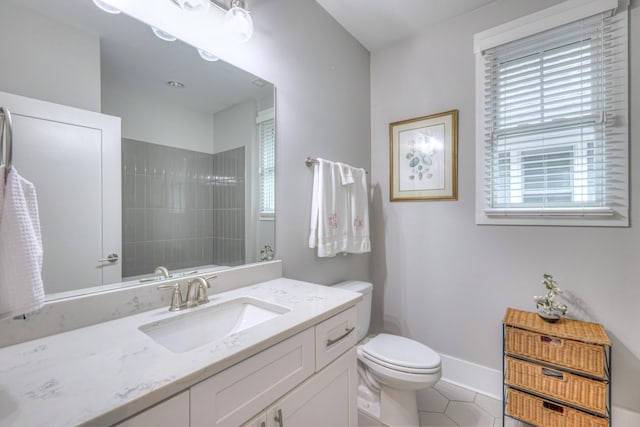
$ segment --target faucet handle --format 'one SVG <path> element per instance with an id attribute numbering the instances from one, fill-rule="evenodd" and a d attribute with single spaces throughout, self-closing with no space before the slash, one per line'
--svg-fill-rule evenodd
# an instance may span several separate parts
<path id="1" fill-rule="evenodd" d="M 173 284 L 164 284 L 157 287 L 158 291 L 159 290 L 173 289 L 171 304 L 169 310 L 170 311 L 178 311 L 184 309 L 185 303 L 183 300 L 178 282 Z"/>

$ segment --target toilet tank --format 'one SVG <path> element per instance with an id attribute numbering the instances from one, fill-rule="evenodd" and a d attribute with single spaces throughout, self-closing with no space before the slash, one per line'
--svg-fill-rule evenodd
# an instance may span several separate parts
<path id="1" fill-rule="evenodd" d="M 363 295 L 362 301 L 356 304 L 358 327 L 358 341 L 360 341 L 367 336 L 369 328 L 371 315 L 373 285 L 368 282 L 351 280 L 349 281 L 340 282 L 332 286 L 334 287 L 360 293 Z"/>

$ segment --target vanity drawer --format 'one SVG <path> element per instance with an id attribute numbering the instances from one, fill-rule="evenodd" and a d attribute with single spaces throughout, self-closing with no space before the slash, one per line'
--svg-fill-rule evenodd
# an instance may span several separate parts
<path id="1" fill-rule="evenodd" d="M 241 362 L 192 387 L 190 393 L 191 417 L 191 427 L 218 426 L 236 427 L 242 424 L 314 373 L 314 328 L 310 328 Z"/>
<path id="2" fill-rule="evenodd" d="M 517 418 L 521 420 L 538 426 L 555 427 L 609 427 L 609 419 L 595 416 L 566 406 L 551 402 L 535 396 L 509 388 L 507 392 L 507 415 Z"/>
<path id="3" fill-rule="evenodd" d="M 547 396 L 606 416 L 607 392 L 607 383 L 583 377 L 543 366 L 538 364 L 507 357 L 506 361 L 505 382 L 509 385 Z"/>
<path id="4" fill-rule="evenodd" d="M 315 370 L 318 371 L 352 347 L 357 343 L 357 314 L 356 307 L 352 307 L 336 315 L 319 324 L 315 328 L 316 363 Z"/>
<path id="5" fill-rule="evenodd" d="M 605 378 L 605 346 L 586 343 L 530 331 L 508 326 L 505 326 L 505 353 L 522 356 L 529 359 L 535 359 L 600 378 Z"/>

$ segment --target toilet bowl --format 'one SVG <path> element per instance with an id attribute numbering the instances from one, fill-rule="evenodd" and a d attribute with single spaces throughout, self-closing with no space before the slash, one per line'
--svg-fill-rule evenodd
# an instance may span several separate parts
<path id="1" fill-rule="evenodd" d="M 441 360 L 438 354 L 425 345 L 405 337 L 383 333 L 376 336 L 366 338 L 370 322 L 372 284 L 353 280 L 333 285 L 339 288 L 363 293 L 363 300 L 357 304 L 359 345 L 356 350 L 359 363 L 358 409 L 386 426 L 394 427 L 419 426 L 416 391 L 433 386 L 441 377 Z"/>

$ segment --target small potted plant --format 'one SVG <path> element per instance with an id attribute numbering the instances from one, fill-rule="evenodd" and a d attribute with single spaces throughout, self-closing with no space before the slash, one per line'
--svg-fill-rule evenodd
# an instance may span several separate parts
<path id="1" fill-rule="evenodd" d="M 561 317 L 567 313 L 567 305 L 560 303 L 554 301 L 555 296 L 561 293 L 561 289 L 557 287 L 557 283 L 550 274 L 543 274 L 543 279 L 542 283 L 548 291 L 546 295 L 542 296 L 535 296 L 536 306 L 538 310 L 538 315 L 544 320 L 551 323 L 558 321 Z"/>

